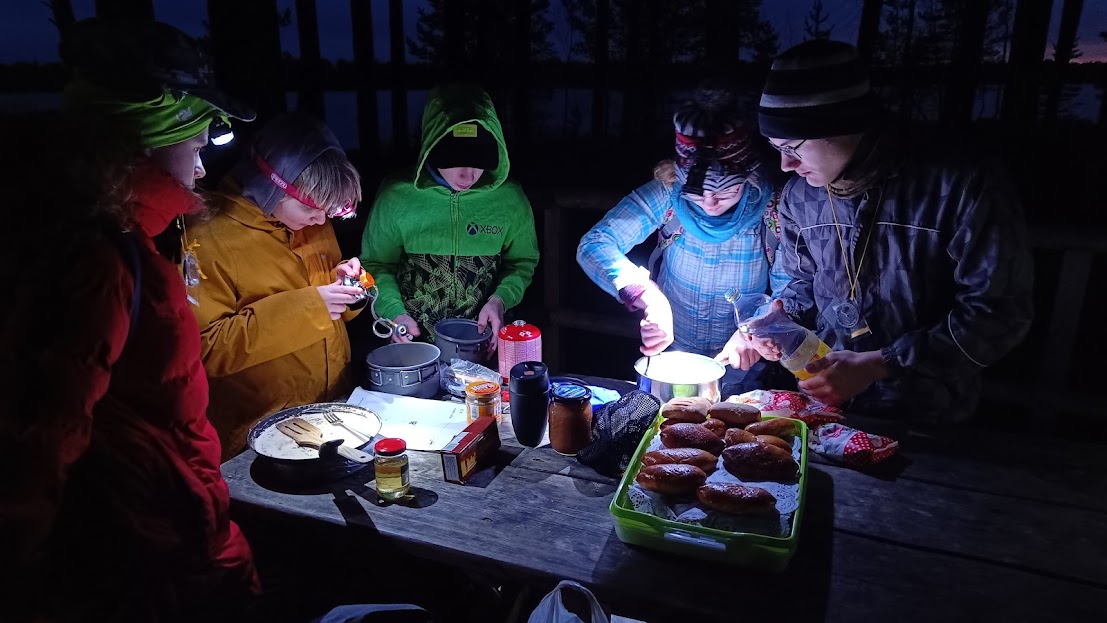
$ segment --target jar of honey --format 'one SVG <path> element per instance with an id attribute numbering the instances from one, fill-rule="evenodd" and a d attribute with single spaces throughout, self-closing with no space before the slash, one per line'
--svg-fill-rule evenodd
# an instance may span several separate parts
<path id="1" fill-rule="evenodd" d="M 486 416 L 496 418 L 497 425 L 501 424 L 502 413 L 501 406 L 501 385 L 493 381 L 477 381 L 468 384 L 465 389 L 466 397 L 466 408 L 467 422 L 472 423 L 479 417 Z"/>
<path id="2" fill-rule="evenodd" d="M 591 392 L 586 386 L 570 383 L 565 383 L 555 386 L 548 409 L 548 420 L 550 445 L 556 452 L 568 456 L 574 456 L 591 441 L 592 412 L 591 401 Z"/>

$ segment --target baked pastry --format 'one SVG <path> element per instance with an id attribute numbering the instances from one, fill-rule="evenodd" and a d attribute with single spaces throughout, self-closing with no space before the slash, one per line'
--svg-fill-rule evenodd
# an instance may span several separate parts
<path id="1" fill-rule="evenodd" d="M 666 403 L 661 408 L 661 414 L 667 421 L 680 422 L 701 423 L 706 420 L 710 403 L 705 399 L 697 397 L 684 397 L 680 398 L 674 398 Z"/>
<path id="2" fill-rule="evenodd" d="M 717 468 L 717 456 L 698 448 L 663 448 L 645 454 L 642 459 L 642 464 L 646 466 L 662 464 L 688 464 L 697 466 L 708 474 L 713 473 Z"/>
<path id="3" fill-rule="evenodd" d="M 756 441 L 756 437 L 754 434 L 740 428 L 729 428 L 724 435 L 724 442 L 725 446 L 729 446 L 736 445 L 740 443 Z"/>
<path id="4" fill-rule="evenodd" d="M 727 424 L 721 420 L 713 418 L 708 418 L 702 425 L 704 426 L 721 438 L 724 436 L 728 428 Z"/>
<path id="5" fill-rule="evenodd" d="M 660 464 L 643 467 L 639 472 L 635 481 L 645 489 L 666 495 L 682 496 L 691 495 L 706 482 L 707 474 L 697 466 L 685 464 Z"/>
<path id="6" fill-rule="evenodd" d="M 756 441 L 779 447 L 791 453 L 792 449 L 791 445 L 779 437 L 771 435 L 756 435 Z"/>
<path id="7" fill-rule="evenodd" d="M 771 435 L 779 437 L 794 436 L 796 433 L 796 421 L 790 418 L 778 417 L 752 423 L 744 428 L 755 435 Z"/>
<path id="8" fill-rule="evenodd" d="M 717 456 L 721 452 L 724 446 L 724 441 L 709 429 L 700 424 L 684 423 L 678 423 L 661 429 L 660 434 L 663 445 L 668 448 L 699 448 Z"/>
<path id="9" fill-rule="evenodd" d="M 737 444 L 727 448 L 722 452 L 723 464 L 727 471 L 740 479 L 750 481 L 785 481 L 792 480 L 797 476 L 798 466 L 790 452 L 774 446 L 756 441 Z"/>
<path id="10" fill-rule="evenodd" d="M 760 410 L 756 406 L 730 402 L 720 402 L 711 405 L 708 411 L 710 417 L 722 420 L 732 427 L 736 426 L 743 427 L 758 420 L 761 414 Z"/>
<path id="11" fill-rule="evenodd" d="M 772 494 L 761 488 L 729 483 L 710 483 L 697 488 L 697 498 L 701 505 L 709 509 L 730 514 L 761 514 L 773 512 L 777 501 Z"/>

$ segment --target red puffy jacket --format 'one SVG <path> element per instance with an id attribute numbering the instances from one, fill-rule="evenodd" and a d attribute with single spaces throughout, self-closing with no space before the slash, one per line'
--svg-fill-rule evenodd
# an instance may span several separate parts
<path id="1" fill-rule="evenodd" d="M 199 337 L 179 269 L 156 252 L 151 236 L 165 230 L 173 219 L 198 207 L 198 197 L 160 170 L 148 165 L 135 173 L 136 230 L 132 235 L 140 260 L 139 312 L 132 332 L 131 315 L 135 279 L 124 248 L 107 238 L 92 240 L 74 266 L 41 268 L 66 276 L 62 284 L 44 279 L 38 292 L 17 291 L 1 327 L 5 345 L 34 342 L 34 349 L 8 347 L 0 358 L 0 378 L 16 381 L 9 392 L 0 392 L 0 442 L 9 448 L 3 477 L 14 481 L 0 497 L 5 534 L 0 543 L 14 550 L 18 580 L 37 613 L 62 620 L 212 620 L 211 611 L 228 613 L 258 590 L 249 544 L 228 516 L 229 492 L 219 470 L 219 439 L 206 417 L 208 386 L 201 363 Z M 58 310 L 50 290 L 62 285 L 72 292 L 71 303 Z"/>

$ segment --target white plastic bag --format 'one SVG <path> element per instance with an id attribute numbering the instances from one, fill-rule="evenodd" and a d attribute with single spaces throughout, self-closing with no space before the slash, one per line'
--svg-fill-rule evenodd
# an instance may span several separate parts
<path id="1" fill-rule="evenodd" d="M 576 615 L 570 612 L 563 606 L 561 592 L 563 588 L 576 590 L 586 595 L 591 607 L 591 623 L 610 623 L 594 595 L 588 589 L 576 582 L 568 580 L 563 580 L 549 593 L 544 597 L 529 617 L 528 623 L 586 623 Z"/>

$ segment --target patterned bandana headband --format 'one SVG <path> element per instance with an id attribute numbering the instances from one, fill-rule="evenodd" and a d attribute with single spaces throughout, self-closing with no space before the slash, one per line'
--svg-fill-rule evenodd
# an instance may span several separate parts
<path id="1" fill-rule="evenodd" d="M 710 137 L 697 137 L 676 133 L 677 177 L 687 193 L 701 195 L 707 192 L 720 193 L 743 183 L 749 178 L 749 173 L 759 165 L 749 137 L 743 127 L 734 127 L 712 141 Z"/>
<path id="2" fill-rule="evenodd" d="M 299 192 L 294 185 L 283 178 L 260 156 L 255 154 L 255 160 L 259 170 L 268 177 L 270 181 L 287 195 L 292 198 L 315 210 L 324 210 L 316 202 L 306 195 Z M 344 204 L 326 211 L 327 216 L 331 218 L 341 218 L 353 214 L 356 208 L 351 200 L 347 200 Z"/>

